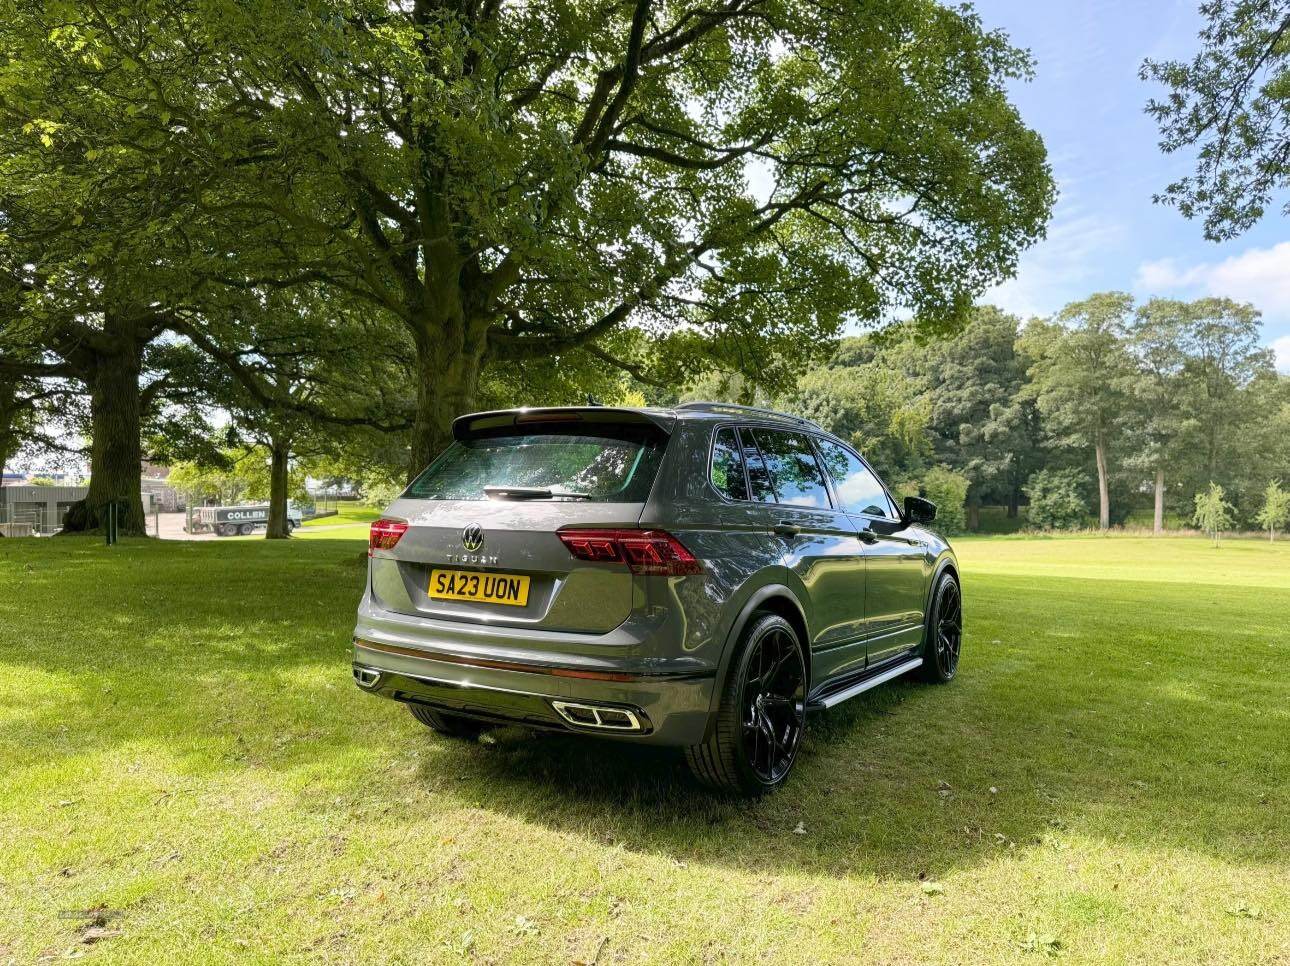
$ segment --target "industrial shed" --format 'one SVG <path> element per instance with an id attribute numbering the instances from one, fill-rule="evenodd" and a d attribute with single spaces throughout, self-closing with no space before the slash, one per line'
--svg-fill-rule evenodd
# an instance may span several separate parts
<path id="1" fill-rule="evenodd" d="M 65 515 L 72 504 L 84 498 L 89 489 L 83 486 L 36 485 L 9 485 L 0 488 L 0 534 L 7 536 L 22 536 L 34 534 L 51 534 L 61 529 Z M 152 513 L 156 501 L 154 493 L 142 492 L 144 513 Z"/>

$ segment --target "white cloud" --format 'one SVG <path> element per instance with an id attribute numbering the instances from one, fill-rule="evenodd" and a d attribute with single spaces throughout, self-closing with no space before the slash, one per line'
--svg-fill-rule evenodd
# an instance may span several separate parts
<path id="1" fill-rule="evenodd" d="M 1276 360 L 1276 365 L 1279 371 L 1290 375 L 1290 336 L 1283 336 L 1276 339 L 1271 343 L 1271 347 L 1275 354 Z"/>
<path id="2" fill-rule="evenodd" d="M 1145 296 L 1173 293 L 1202 294 L 1227 297 L 1238 301 L 1251 303 L 1270 319 L 1290 319 L 1290 242 L 1283 242 L 1268 248 L 1252 248 L 1218 262 L 1206 262 L 1185 266 L 1170 258 L 1140 264 L 1134 286 Z"/>
<path id="3" fill-rule="evenodd" d="M 978 300 L 1023 318 L 1050 315 L 1069 302 L 1086 295 L 1101 254 L 1120 245 L 1125 234 L 1121 224 L 1096 215 L 1083 213 L 1074 205 L 1060 203 L 1045 238 L 1021 256 L 1016 276 L 986 291 Z"/>

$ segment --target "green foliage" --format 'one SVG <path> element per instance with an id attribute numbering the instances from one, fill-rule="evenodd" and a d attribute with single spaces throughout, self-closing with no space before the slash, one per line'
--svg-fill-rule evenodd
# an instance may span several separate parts
<path id="1" fill-rule="evenodd" d="M 1052 470 L 1044 469 L 1032 475 L 1025 486 L 1025 492 L 1029 501 L 1028 519 L 1031 526 L 1043 530 L 1073 530 L 1083 527 L 1089 513 L 1084 494 L 1088 482 L 1086 474 L 1078 470 Z"/>
<path id="2" fill-rule="evenodd" d="M 799 379 L 796 391 L 774 404 L 787 411 L 807 417 L 849 442 L 871 462 L 880 474 L 888 478 L 899 478 L 920 472 L 931 450 L 926 433 L 930 410 L 929 402 L 922 397 L 920 384 L 906 377 L 883 350 L 877 350 L 864 362 L 857 365 L 820 367 L 809 371 Z"/>
<path id="3" fill-rule="evenodd" d="M 1290 84 L 1290 3 L 1285 0 L 1208 0 L 1201 5 L 1200 51 L 1187 61 L 1145 61 L 1141 77 L 1159 82 L 1169 90 L 1162 99 L 1150 99 L 1147 109 L 1160 126 L 1162 150 L 1170 153 L 1193 148 L 1197 156 L 1194 173 L 1168 185 L 1157 200 L 1177 207 L 1187 218 L 1202 217 L 1206 236 L 1215 241 L 1236 237 L 1259 220 L 1277 195 L 1290 184 Z M 1290 201 L 1281 210 L 1290 215 Z"/>
<path id="4" fill-rule="evenodd" d="M 1029 74 L 1031 59 L 969 11 L 926 0 L 733 3 L 725 10 L 692 0 L 660 6 L 592 3 L 381 6 L 338 0 L 310 6 L 267 0 L 252 13 L 228 3 L 154 10 L 123 3 L 26 8 L 10 29 L 11 72 L 24 86 L 24 155 L 35 169 L 51 150 L 93 165 L 105 180 L 144 164 L 184 177 L 173 193 L 210 229 L 197 275 L 240 286 L 310 280 L 363 302 L 406 329 L 416 360 L 412 462 L 419 465 L 442 443 L 451 418 L 474 404 L 484 372 L 587 352 L 602 365 L 632 371 L 643 361 L 658 381 L 677 382 L 709 367 L 742 374 L 769 390 L 790 389 L 804 362 L 825 356 L 846 319 L 875 322 L 899 308 L 913 308 L 934 327 L 961 317 L 973 295 L 1014 270 L 1018 252 L 1041 235 L 1054 198 L 1042 143 L 1007 100 L 1008 84 Z M 98 93 L 82 99 L 105 120 L 62 117 L 52 106 L 77 94 L 67 77 Z M 630 324 L 653 340 L 645 356 L 620 355 L 611 339 Z M 67 68 L 106 74 L 96 85 Z M 768 177 L 749 180 L 749 161 Z"/>
<path id="5" fill-rule="evenodd" d="M 921 477 L 917 486 L 922 496 L 936 504 L 937 512 L 934 527 L 944 534 L 951 535 L 963 533 L 966 529 L 966 519 L 965 504 L 970 483 L 966 476 L 942 465 L 929 468 Z"/>
<path id="6" fill-rule="evenodd" d="M 180 462 L 173 466 L 167 482 L 185 495 L 190 502 L 195 504 L 213 502 L 219 505 L 267 501 L 270 496 L 270 469 L 268 452 L 264 447 L 252 446 L 221 450 L 219 463 Z M 310 498 L 305 488 L 305 473 L 301 464 L 291 466 L 288 477 L 288 497 L 303 502 Z"/>
<path id="7" fill-rule="evenodd" d="M 1217 547 L 1222 532 L 1230 528 L 1233 522 L 1233 507 L 1226 501 L 1223 487 L 1211 482 L 1207 490 L 1196 495 L 1194 499 L 1195 510 L 1193 518 L 1194 522 L 1213 537 L 1214 542 Z"/>
<path id="8" fill-rule="evenodd" d="M 369 479 L 362 482 L 361 488 L 362 498 L 368 505 L 384 508 L 394 501 L 402 492 L 404 488 L 401 484 L 392 480 Z"/>
<path id="9" fill-rule="evenodd" d="M 1099 520 L 1103 529 L 1110 525 L 1109 478 L 1113 446 L 1119 441 L 1130 415 L 1129 395 L 1137 372 L 1124 340 L 1133 299 L 1125 293 L 1106 292 L 1066 306 L 1051 324 L 1031 324 L 1025 335 L 1026 348 L 1034 358 L 1030 388 L 1047 427 L 1061 445 L 1084 449 L 1094 458 L 1099 484 Z"/>
<path id="10" fill-rule="evenodd" d="M 912 342 L 905 347 L 906 366 L 922 378 L 930 411 L 929 431 L 936 459 L 955 468 L 970 480 L 969 501 L 975 508 L 990 499 L 1003 504 L 1014 501 L 1026 476 L 1039 460 L 1039 420 L 1033 399 L 1024 393 L 1030 361 L 1018 344 L 1019 320 L 989 305 L 975 308 L 967 326 L 955 337 L 922 345 Z"/>
<path id="11" fill-rule="evenodd" d="M 1188 490 L 1198 492 L 1212 482 L 1220 482 L 1243 519 L 1251 519 L 1264 482 L 1285 472 L 1286 447 L 1278 411 L 1287 381 L 1276 375 L 1270 351 L 1262 345 L 1259 312 L 1253 307 L 1226 299 L 1208 298 L 1191 303 L 1185 337 L 1184 390 L 1182 398 L 1183 432 L 1179 441 L 1189 456 L 1180 464 Z"/>
<path id="12" fill-rule="evenodd" d="M 1129 345 L 1137 365 L 1137 374 L 1131 385 L 1131 402 L 1136 418 L 1126 463 L 1149 473 L 1159 470 L 1172 477 L 1187 423 L 1186 404 L 1188 393 L 1187 371 L 1190 323 L 1196 315 L 1188 304 L 1176 300 L 1155 298 L 1138 307 L 1128 333 Z"/>
<path id="13" fill-rule="evenodd" d="M 1279 481 L 1270 481 L 1264 492 L 1264 503 L 1256 517 L 1256 522 L 1269 532 L 1269 540 L 1275 540 L 1277 530 L 1283 528 L 1290 520 L 1290 492 L 1281 488 Z"/>

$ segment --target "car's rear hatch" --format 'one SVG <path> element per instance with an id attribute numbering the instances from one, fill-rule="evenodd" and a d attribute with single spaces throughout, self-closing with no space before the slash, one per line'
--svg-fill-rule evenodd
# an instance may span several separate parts
<path id="1" fill-rule="evenodd" d="M 630 615 L 633 604 L 633 576 L 627 564 L 577 560 L 558 533 L 573 528 L 607 529 L 637 526 L 662 459 L 671 426 L 669 415 L 596 407 L 584 409 L 534 410 L 465 417 L 454 426 L 455 441 L 384 514 L 408 525 L 392 549 L 372 551 L 372 592 L 377 603 L 386 610 L 444 620 L 592 633 L 614 629 Z"/>

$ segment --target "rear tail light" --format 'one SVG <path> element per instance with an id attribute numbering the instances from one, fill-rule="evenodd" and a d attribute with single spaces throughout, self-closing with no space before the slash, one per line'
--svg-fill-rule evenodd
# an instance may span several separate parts
<path id="1" fill-rule="evenodd" d="M 645 575 L 682 576 L 702 573 L 702 565 L 679 540 L 665 531 L 621 529 L 605 530 L 561 530 L 557 534 L 575 558 L 595 562 L 625 562 L 633 573 Z"/>
<path id="2" fill-rule="evenodd" d="M 408 524 L 404 521 L 382 518 L 372 523 L 369 532 L 369 557 L 373 550 L 389 550 L 395 547 L 408 528 Z"/>

